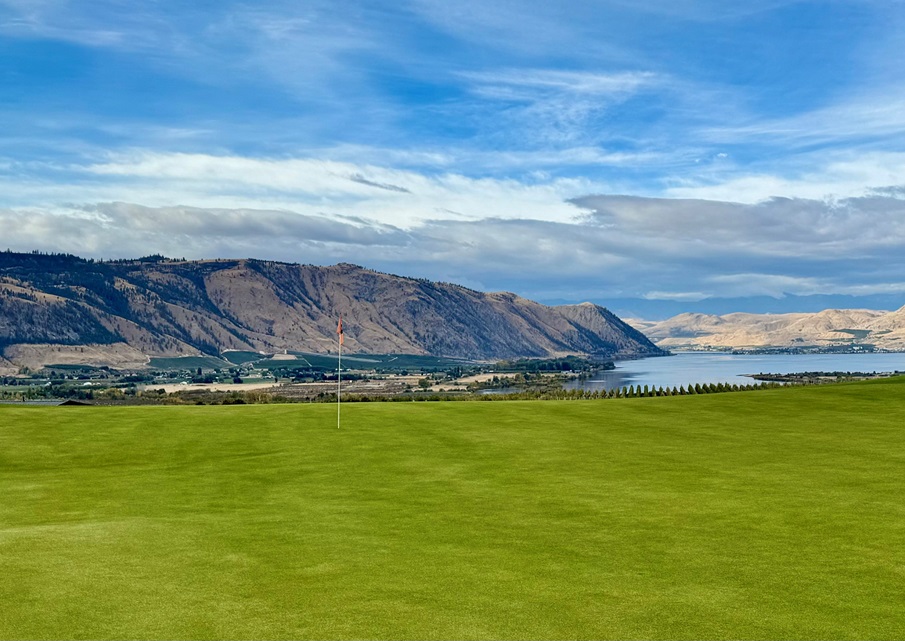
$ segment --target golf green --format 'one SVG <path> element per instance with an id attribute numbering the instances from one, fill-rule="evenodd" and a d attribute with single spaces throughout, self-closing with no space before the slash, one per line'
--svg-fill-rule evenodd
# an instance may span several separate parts
<path id="1" fill-rule="evenodd" d="M 342 429 L 336 429 L 336 406 L 318 404 L 190 407 L 0 407 L 0 639 L 74 638 L 360 638 L 401 639 L 732 638 L 901 638 L 905 628 L 905 387 L 899 378 L 878 382 L 685 397 L 559 402 L 360 403 L 344 405 Z"/>

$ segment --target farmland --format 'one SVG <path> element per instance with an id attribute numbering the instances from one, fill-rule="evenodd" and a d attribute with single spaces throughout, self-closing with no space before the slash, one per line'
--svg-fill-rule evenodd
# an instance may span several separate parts
<path id="1" fill-rule="evenodd" d="M 344 406 L 342 428 L 337 430 L 335 406 L 319 405 L 43 408 L 0 406 L 0 638 L 898 638 L 905 625 L 903 466 L 905 462 L 905 379 L 889 380 L 733 394 L 569 402 L 429 403 L 363 403 Z"/>

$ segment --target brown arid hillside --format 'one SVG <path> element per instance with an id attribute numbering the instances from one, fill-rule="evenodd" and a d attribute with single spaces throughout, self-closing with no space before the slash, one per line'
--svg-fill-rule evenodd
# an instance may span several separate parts
<path id="1" fill-rule="evenodd" d="M 510 293 L 483 293 L 452 284 L 389 275 L 347 264 L 325 267 L 254 260 L 173 261 L 160 257 L 99 263 L 70 256 L 2 252 L 0 260 L 0 369 L 53 363 L 84 363 L 139 368 L 152 356 L 215 354 L 228 350 L 335 352 L 338 315 L 344 319 L 345 350 L 350 352 L 427 354 L 480 360 L 584 354 L 608 358 L 663 355 L 646 337 L 603 308 L 592 304 L 548 307 Z"/>
<path id="2" fill-rule="evenodd" d="M 658 322 L 631 320 L 631 324 L 643 332 L 660 347 L 672 350 L 695 349 L 723 349 L 748 350 L 776 348 L 783 349 L 812 349 L 829 350 L 850 347 L 860 347 L 890 351 L 905 351 L 905 306 L 897 311 L 855 310 L 830 309 L 815 313 L 762 314 L 737 313 L 719 316 L 690 313 L 683 314 Z"/>

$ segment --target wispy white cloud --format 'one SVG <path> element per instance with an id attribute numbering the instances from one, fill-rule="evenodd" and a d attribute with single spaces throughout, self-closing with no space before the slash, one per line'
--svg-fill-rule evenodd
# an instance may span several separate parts
<path id="1" fill-rule="evenodd" d="M 579 213 L 565 201 L 570 197 L 600 186 L 583 179 L 555 178 L 525 182 L 509 178 L 474 178 L 451 172 L 429 174 L 370 165 L 315 159 L 260 159 L 200 154 L 166 154 L 138 152 L 111 156 L 106 161 L 85 165 L 40 165 L 22 168 L 19 175 L 0 177 L 4 203 L 13 206 L 33 204 L 52 209 L 63 202 L 133 201 L 153 206 L 189 205 L 198 207 L 287 209 L 310 215 L 350 215 L 402 227 L 408 227 L 437 218 L 520 218 L 569 222 Z"/>
<path id="2" fill-rule="evenodd" d="M 629 0 L 612 0 L 613 4 L 620 5 L 626 9 L 640 12 L 650 16 L 665 17 L 676 20 L 703 22 L 733 21 L 745 19 L 751 16 L 785 6 L 797 4 L 802 0 L 758 0 L 741 3 L 724 2 L 720 0 L 646 0 L 640 3 Z"/>
<path id="3" fill-rule="evenodd" d="M 687 302 L 696 302 L 710 298 L 707 294 L 700 292 L 667 292 L 654 290 L 644 294 L 642 298 L 649 300 L 661 300 Z"/>
<path id="4" fill-rule="evenodd" d="M 360 145 L 342 145 L 308 150 L 311 156 L 356 164 L 380 165 L 424 172 L 451 171 L 467 167 L 473 175 L 519 175 L 523 181 L 529 176 L 543 177 L 589 167 L 604 167 L 621 168 L 634 167 L 657 168 L 689 161 L 695 156 L 695 151 L 623 150 L 609 149 L 603 146 L 565 146 L 557 148 L 488 150 L 465 146 L 460 144 L 433 149 L 399 149 Z"/>
<path id="5" fill-rule="evenodd" d="M 544 69 L 509 69 L 498 71 L 482 71 L 460 72 L 459 75 L 473 83 L 473 91 L 487 97 L 506 100 L 525 101 L 534 101 L 541 95 L 575 96 L 582 95 L 618 99 L 634 94 L 642 87 L 656 83 L 657 75 L 650 72 L 623 72 L 607 74 L 599 73 Z"/>
<path id="6" fill-rule="evenodd" d="M 862 88 L 855 97 L 847 96 L 842 100 L 808 111 L 781 118 L 761 118 L 731 126 L 705 127 L 700 130 L 699 135 L 717 144 L 733 144 L 752 143 L 762 145 L 770 143 L 779 143 L 791 148 L 804 148 L 820 145 L 851 143 L 866 145 L 881 137 L 886 138 L 890 136 L 905 137 L 905 94 L 900 86 L 880 88 L 874 87 Z"/>
<path id="7" fill-rule="evenodd" d="M 708 280 L 721 291 L 743 292 L 745 296 L 769 296 L 775 298 L 781 298 L 790 293 L 801 296 L 818 295 L 830 293 L 848 296 L 905 295 L 905 282 L 891 282 L 880 279 L 869 283 L 852 284 L 836 276 L 809 276 L 801 277 L 772 273 L 740 273 L 714 276 Z"/>
<path id="8" fill-rule="evenodd" d="M 774 173 L 752 173 L 736 168 L 727 174 L 704 178 L 684 180 L 666 189 L 663 194 L 671 197 L 707 199 L 754 203 L 774 197 L 821 199 L 853 197 L 869 194 L 875 189 L 905 184 L 905 152 L 868 151 L 864 152 L 817 152 L 790 159 Z"/>
<path id="9" fill-rule="evenodd" d="M 577 43 L 580 39 L 580 27 L 570 20 L 568 11 L 558 5 L 537 0 L 525 0 L 519 3 L 499 2 L 489 3 L 478 0 L 461 0 L 457 2 L 445 2 L 441 0 L 414 0 L 409 6 L 420 18 L 437 29 L 467 42 L 476 42 L 500 51 L 537 55 L 568 42 Z M 606 46 L 604 42 L 594 47 L 601 48 Z"/>
<path id="10" fill-rule="evenodd" d="M 0 33 L 11 37 L 44 39 L 68 42 L 92 48 L 106 48 L 127 51 L 148 51 L 156 49 L 160 52 L 177 49 L 180 38 L 166 11 L 155 10 L 155 6 L 146 4 L 138 5 L 120 0 L 98 0 L 91 3 L 81 3 L 68 0 L 4 0 L 0 5 Z"/>
<path id="11" fill-rule="evenodd" d="M 665 79 L 651 72 L 633 71 L 603 73 L 545 69 L 503 69 L 499 70 L 461 72 L 457 75 L 466 81 L 469 91 L 485 100 L 506 104 L 505 109 L 494 108 L 493 113 L 497 128 L 502 124 L 509 131 L 522 137 L 524 142 L 561 144 L 576 141 L 596 142 L 607 136 L 590 135 L 594 121 L 600 119 L 613 107 L 635 96 L 641 91 L 664 87 Z"/>

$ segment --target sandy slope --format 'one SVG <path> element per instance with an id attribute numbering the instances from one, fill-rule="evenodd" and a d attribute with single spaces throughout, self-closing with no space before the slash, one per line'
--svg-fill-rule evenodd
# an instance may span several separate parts
<path id="1" fill-rule="evenodd" d="M 848 310 L 831 309 L 815 313 L 765 314 L 735 313 L 721 316 L 691 313 L 682 314 L 660 322 L 633 320 L 628 322 L 642 331 L 659 346 L 668 349 L 719 348 L 744 349 L 771 347 L 789 348 L 798 347 L 829 347 L 839 345 L 873 345 L 879 349 L 894 350 L 905 350 L 905 307 L 893 312 L 860 309 Z"/>

